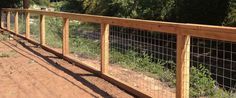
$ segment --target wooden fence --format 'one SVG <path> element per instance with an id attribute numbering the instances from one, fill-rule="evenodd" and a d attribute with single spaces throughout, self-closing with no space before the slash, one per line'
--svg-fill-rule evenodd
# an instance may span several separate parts
<path id="1" fill-rule="evenodd" d="M 78 14 L 62 12 L 52 12 L 36 10 L 32 10 L 14 9 L 4 8 L 1 13 L 7 13 L 7 28 L 3 28 L 3 22 L 1 22 L 1 27 L 5 30 L 9 32 L 34 44 L 40 45 L 43 48 L 70 62 L 72 62 L 79 66 L 100 76 L 106 80 L 133 94 L 140 97 L 150 97 L 149 95 L 142 92 L 134 87 L 107 74 L 109 66 L 109 26 L 112 25 L 134 28 L 152 31 L 162 32 L 169 33 L 177 35 L 177 46 L 176 48 L 177 52 L 177 56 L 176 63 L 177 61 L 176 72 L 176 80 L 177 78 L 176 87 L 176 98 L 189 98 L 189 83 L 190 77 L 189 73 L 190 67 L 190 41 L 191 37 L 197 37 L 214 39 L 227 41 L 231 41 L 236 42 L 236 28 L 230 27 L 216 26 L 204 25 L 190 24 L 178 23 L 155 21 L 140 20 L 134 19 L 130 19 L 111 17 L 100 16 L 83 14 Z M 89 66 L 89 65 L 76 60 L 68 55 L 69 51 L 69 20 L 76 20 L 84 22 L 100 23 L 101 27 L 101 71 L 99 71 Z M 62 54 L 56 51 L 45 45 L 45 16 L 59 17 L 63 18 L 63 45 Z M 40 44 L 30 39 L 30 14 L 36 14 L 40 15 Z M 26 31 L 25 36 L 19 35 L 18 24 L 18 13 L 25 13 L 26 17 Z M 15 21 L 14 31 L 10 31 L 10 12 L 16 13 L 14 17 Z"/>

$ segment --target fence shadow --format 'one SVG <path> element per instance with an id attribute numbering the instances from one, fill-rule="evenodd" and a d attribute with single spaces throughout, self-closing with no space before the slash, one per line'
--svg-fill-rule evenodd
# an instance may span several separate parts
<path id="1" fill-rule="evenodd" d="M 90 73 L 92 74 L 85 74 L 75 73 L 70 70 L 66 69 L 68 68 L 63 67 L 63 65 L 59 64 L 58 63 L 53 61 L 51 57 L 52 56 L 47 56 L 43 55 L 36 51 L 31 48 L 36 48 L 33 46 L 34 47 L 30 46 L 29 46 L 21 42 L 16 42 L 19 43 L 21 45 L 26 49 L 39 57 L 43 59 L 48 63 L 54 67 L 62 71 L 71 76 L 78 81 L 96 93 L 103 97 L 109 98 L 113 97 L 110 94 L 98 87 L 89 81 L 84 78 L 85 77 L 98 77 L 97 75 Z M 64 79 L 68 81 L 79 88 L 85 91 L 91 95 L 95 97 L 98 97 L 94 95 L 88 91 L 87 91 L 84 89 L 80 87 L 71 81 L 61 76 L 49 69 L 45 66 L 36 61 L 39 64 L 43 67 L 50 71 L 51 72 Z M 21 53 L 20 51 L 13 48 L 14 47 L 21 50 L 21 51 L 25 51 L 24 50 L 17 47 L 12 43 L 8 41 L 7 43 L 3 42 L 2 43 L 6 45 L 20 54 L 30 59 L 33 59 Z M 53 57 L 53 59 L 54 59 L 58 57 Z M 26 50 L 25 52 L 27 53 Z M 9 44 L 11 45 L 8 45 Z"/>

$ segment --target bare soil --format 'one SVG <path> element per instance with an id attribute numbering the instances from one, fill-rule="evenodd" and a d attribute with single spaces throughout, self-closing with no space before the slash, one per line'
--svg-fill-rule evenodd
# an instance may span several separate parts
<path id="1" fill-rule="evenodd" d="M 153 97 L 154 98 L 174 98 L 176 97 L 175 94 L 176 91 L 175 88 L 167 86 L 166 83 L 162 82 L 159 80 L 155 78 L 148 76 L 148 73 L 140 72 L 136 71 L 126 68 L 125 68 L 120 65 L 115 64 L 111 64 L 109 67 L 109 74 L 118 79 L 125 82 L 126 83 L 132 86 L 149 95 Z M 99 70 L 100 68 L 100 61 L 98 60 L 86 58 L 80 57 L 76 55 L 71 54 L 71 56 L 74 56 L 78 60 L 89 65 L 91 65 L 91 67 L 93 67 Z"/>
<path id="2" fill-rule="evenodd" d="M 108 82 L 89 72 L 75 66 L 38 47 L 25 42 L 21 43 L 14 41 L 0 41 L 0 57 L 0 98 L 86 98 L 101 97 L 105 97 L 132 98 L 133 96 L 127 93 L 115 86 Z"/>

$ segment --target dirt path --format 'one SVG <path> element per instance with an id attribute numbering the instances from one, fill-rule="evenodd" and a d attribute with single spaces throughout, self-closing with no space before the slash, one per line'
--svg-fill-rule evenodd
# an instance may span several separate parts
<path id="1" fill-rule="evenodd" d="M 111 97 L 128 98 L 133 97 L 115 86 L 104 80 L 91 73 L 77 67 L 65 61 L 58 58 L 54 55 L 32 45 L 27 43 L 26 44 L 27 48 L 14 41 L 1 41 L 0 44 L 0 98 L 80 98 L 103 97 Z"/>
<path id="2" fill-rule="evenodd" d="M 147 76 L 148 75 L 142 72 L 133 71 L 133 70 L 121 67 L 122 66 L 118 65 L 111 64 L 109 67 L 109 74 L 114 77 L 134 87 L 135 87 L 143 92 L 144 92 L 149 95 L 153 97 L 154 98 L 174 98 L 176 97 L 175 94 L 176 91 L 174 87 L 170 87 L 165 83 L 160 81 L 160 80 Z M 99 60 L 90 59 L 86 58 L 83 58 L 78 56 L 74 56 L 78 60 L 82 62 L 92 66 L 93 67 L 98 69 L 98 71 L 100 67 L 100 63 Z M 72 56 L 74 55 L 70 55 Z"/>

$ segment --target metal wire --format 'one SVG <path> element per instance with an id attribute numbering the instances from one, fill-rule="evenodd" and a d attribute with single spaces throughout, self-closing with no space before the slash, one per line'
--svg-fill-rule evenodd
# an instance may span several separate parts
<path id="1" fill-rule="evenodd" d="M 24 35 L 25 35 L 26 27 L 26 20 L 25 13 L 20 13 L 18 14 L 19 16 L 18 15 L 19 21 L 18 19 L 19 23 L 18 22 L 19 25 L 19 34 Z"/>
<path id="2" fill-rule="evenodd" d="M 14 30 L 14 29 L 15 25 L 14 27 L 15 21 L 15 17 L 14 19 L 15 14 L 16 13 L 12 12 L 10 14 L 10 28 L 13 32 Z"/>
<path id="3" fill-rule="evenodd" d="M 62 25 L 63 23 L 62 18 L 54 17 L 50 17 L 46 16 L 45 19 L 45 30 L 46 28 L 45 32 L 46 30 L 45 34 L 46 32 L 45 37 L 45 41 L 46 45 L 52 48 L 57 51 L 61 52 L 62 54 L 62 45 L 63 29 Z"/>
<path id="4" fill-rule="evenodd" d="M 7 26 L 7 17 L 6 13 L 3 12 L 1 15 L 1 20 L 3 23 L 3 27 L 6 28 Z"/>
<path id="5" fill-rule="evenodd" d="M 36 14 L 30 14 L 30 38 L 36 41 L 37 42 L 41 41 L 40 40 L 40 22 L 39 24 L 40 20 L 39 22 L 40 18 L 40 16 Z"/>
<path id="6" fill-rule="evenodd" d="M 83 22 L 72 20 L 70 22 L 70 33 L 69 37 L 70 41 L 70 54 L 75 57 L 79 60 L 87 64 L 100 70 L 100 65 L 101 55 L 100 50 L 101 52 L 100 43 L 100 24 L 93 23 Z"/>
<path id="7" fill-rule="evenodd" d="M 196 66 L 203 65 L 209 71 L 212 78 L 213 79 L 214 79 L 216 86 L 215 88 L 222 90 L 222 92 L 217 92 L 215 93 L 219 93 L 220 97 L 236 97 L 234 93 L 236 89 L 235 90 L 236 82 L 236 67 L 234 67 L 236 64 L 236 44 L 235 42 L 231 42 L 218 40 L 208 39 L 204 38 L 192 37 L 191 42 L 191 66 L 193 66 L 198 67 Z"/>
<path id="8" fill-rule="evenodd" d="M 122 80 L 152 96 L 158 98 L 175 98 L 175 85 L 173 80 L 175 80 L 175 73 L 176 51 L 176 35 L 165 33 L 155 32 L 137 29 L 118 26 L 110 26 L 110 57 L 111 55 L 110 61 L 111 65 L 110 74 Z M 163 74 L 159 72 L 159 71 L 163 71 Z"/>

